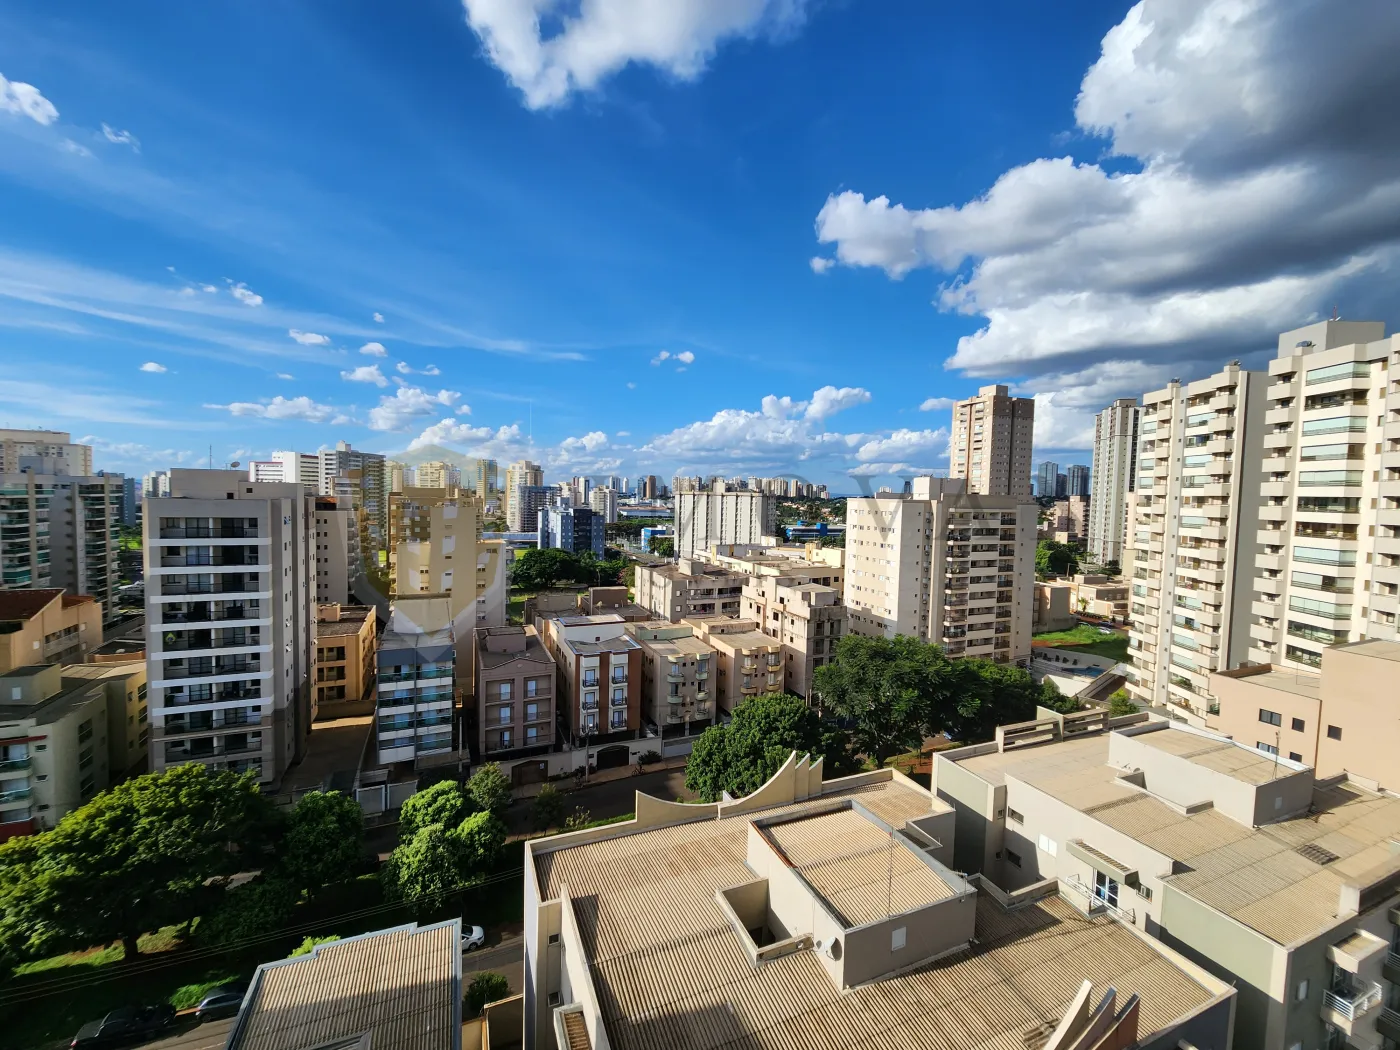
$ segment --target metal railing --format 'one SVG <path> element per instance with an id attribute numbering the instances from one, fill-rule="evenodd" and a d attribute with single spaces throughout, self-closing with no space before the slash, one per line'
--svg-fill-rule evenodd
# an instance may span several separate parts
<path id="1" fill-rule="evenodd" d="M 1372 983 L 1368 987 L 1358 990 L 1353 990 L 1350 995 L 1330 991 L 1324 992 L 1324 1007 L 1352 1021 L 1373 1009 L 1382 1002 L 1383 992 L 1379 983 Z"/>
<path id="2" fill-rule="evenodd" d="M 1112 904 L 1102 897 L 1092 888 L 1088 886 L 1074 874 L 1060 878 L 1061 885 L 1066 885 L 1085 898 L 1089 905 L 1088 912 L 1092 914 L 1099 909 L 1103 909 L 1126 923 L 1135 924 L 1135 911 Z"/>

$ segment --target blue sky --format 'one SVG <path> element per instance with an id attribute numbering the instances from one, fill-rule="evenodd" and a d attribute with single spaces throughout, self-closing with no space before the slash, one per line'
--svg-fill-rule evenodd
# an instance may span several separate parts
<path id="1" fill-rule="evenodd" d="M 64 4 L 10 0 L 0 25 L 0 425 L 63 428 L 96 444 L 99 466 L 134 471 L 317 447 L 338 441 L 389 453 L 434 441 L 467 454 L 543 460 L 550 473 L 797 473 L 841 490 L 944 463 L 949 400 L 1000 381 L 1038 399 L 1037 457 L 1083 460 L 1095 408 L 1241 356 L 1262 363 L 1276 332 L 1331 310 L 1390 320 L 1389 280 L 1400 219 L 1393 111 L 1356 105 L 1395 86 L 1396 4 L 1358 1 L 1342 17 L 1315 0 L 966 5 L 842 0 L 473 0 Z M 1288 64 L 1322 45 L 1337 59 L 1324 72 Z"/>

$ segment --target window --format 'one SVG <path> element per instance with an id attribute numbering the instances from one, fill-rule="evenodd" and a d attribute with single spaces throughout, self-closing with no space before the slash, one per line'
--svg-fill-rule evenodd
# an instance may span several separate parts
<path id="1" fill-rule="evenodd" d="M 1301 732 L 1305 731 L 1305 720 L 1298 718 L 1293 718 L 1291 721 L 1291 729 L 1297 732 Z"/>
<path id="2" fill-rule="evenodd" d="M 1007 809 L 1007 817 L 1011 820 L 1018 823 L 1024 823 L 1024 816 L 1019 812 L 1009 807 Z"/>
<path id="3" fill-rule="evenodd" d="M 91 738 L 93 733 L 93 729 L 91 720 L 87 720 L 79 725 L 77 737 L 79 743 L 83 743 Z"/>
<path id="4" fill-rule="evenodd" d="M 1295 994 L 1295 999 L 1300 1002 L 1307 999 L 1310 989 L 1310 980 L 1305 978 L 1298 982 Z"/>
<path id="5" fill-rule="evenodd" d="M 507 700 L 511 699 L 512 687 L 512 682 L 503 682 L 498 685 L 498 698 L 501 700 Z"/>
<path id="6" fill-rule="evenodd" d="M 1140 883 L 1136 888 L 1137 893 L 1142 899 L 1150 901 L 1153 895 L 1151 888 L 1145 885 Z"/>
<path id="7" fill-rule="evenodd" d="M 907 927 L 901 927 L 891 930 L 891 951 L 898 951 L 905 948 L 907 941 Z"/>
<path id="8" fill-rule="evenodd" d="M 1006 860 L 1019 868 L 1023 864 L 1020 855 L 1008 849 L 1005 852 Z"/>
<path id="9" fill-rule="evenodd" d="M 1269 754 L 1276 755 L 1279 753 L 1278 748 L 1274 745 L 1266 743 L 1261 741 L 1256 743 L 1256 748 Z"/>
<path id="10" fill-rule="evenodd" d="M 1342 738 L 1342 728 L 1334 725 L 1329 725 L 1327 728 L 1327 737 L 1332 740 L 1340 741 Z"/>
<path id="11" fill-rule="evenodd" d="M 1265 709 L 1260 709 L 1258 719 L 1260 722 L 1276 726 L 1281 726 L 1282 717 L 1279 713 Z"/>
<path id="12" fill-rule="evenodd" d="M 1303 760 L 1302 754 L 1295 752 L 1290 752 L 1288 757 L 1292 761 L 1301 763 Z"/>

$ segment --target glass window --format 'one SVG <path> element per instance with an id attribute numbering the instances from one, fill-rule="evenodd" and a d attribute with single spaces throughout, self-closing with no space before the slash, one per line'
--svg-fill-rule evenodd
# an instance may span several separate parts
<path id="1" fill-rule="evenodd" d="M 1327 735 L 1329 739 L 1340 741 L 1342 738 L 1342 728 L 1334 725 L 1329 725 L 1327 728 Z"/>
<path id="2" fill-rule="evenodd" d="M 1277 726 L 1281 725 L 1282 716 L 1277 712 L 1271 711 L 1267 709 L 1260 709 L 1258 717 L 1259 721 L 1267 724 Z"/>

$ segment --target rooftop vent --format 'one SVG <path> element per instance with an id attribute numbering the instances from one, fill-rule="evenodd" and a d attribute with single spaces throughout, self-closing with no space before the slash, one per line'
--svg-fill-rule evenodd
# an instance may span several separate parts
<path id="1" fill-rule="evenodd" d="M 1295 852 L 1301 856 L 1322 866 L 1327 865 L 1339 859 L 1338 855 L 1314 843 L 1310 843 L 1302 846 L 1296 847 Z"/>

